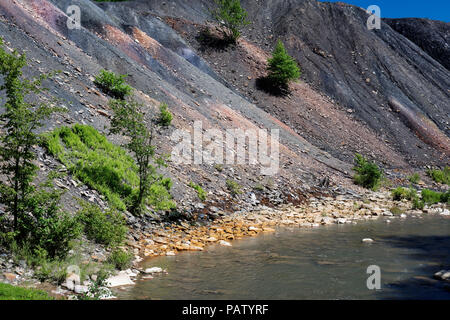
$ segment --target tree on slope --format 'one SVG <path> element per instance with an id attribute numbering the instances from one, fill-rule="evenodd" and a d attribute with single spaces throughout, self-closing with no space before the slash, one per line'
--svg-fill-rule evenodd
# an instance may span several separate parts
<path id="1" fill-rule="evenodd" d="M 247 12 L 241 7 L 240 0 L 214 0 L 216 8 L 210 11 L 216 21 L 221 25 L 222 29 L 225 39 L 231 42 L 236 42 L 241 35 L 241 29 L 250 23 L 247 19 Z"/>

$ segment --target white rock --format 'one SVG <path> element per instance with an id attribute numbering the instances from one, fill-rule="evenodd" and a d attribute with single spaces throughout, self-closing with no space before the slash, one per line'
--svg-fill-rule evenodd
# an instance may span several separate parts
<path id="1" fill-rule="evenodd" d="M 218 243 L 223 246 L 232 246 L 231 243 L 228 242 L 224 240 L 220 240 Z"/>
<path id="2" fill-rule="evenodd" d="M 151 267 L 153 268 L 149 268 L 145 269 L 144 273 L 149 274 L 156 273 L 160 273 L 164 271 L 162 268 L 158 267 Z"/>
<path id="3" fill-rule="evenodd" d="M 450 211 L 448 209 L 444 209 L 440 214 L 441 215 L 449 216 L 450 215 Z"/>
<path id="4" fill-rule="evenodd" d="M 63 283 L 63 286 L 72 291 L 74 291 L 75 290 L 75 286 L 80 284 L 81 282 L 79 274 L 71 273 L 66 279 L 65 283 Z"/>
<path id="5" fill-rule="evenodd" d="M 401 214 L 400 216 L 401 218 L 405 218 L 408 216 L 405 214 Z"/>
<path id="6" fill-rule="evenodd" d="M 338 218 L 337 221 L 338 224 L 345 224 L 347 221 L 347 219 L 343 218 Z"/>
<path id="7" fill-rule="evenodd" d="M 130 276 L 125 273 L 119 273 L 118 275 L 114 276 L 111 277 L 106 280 L 107 286 L 111 288 L 111 287 L 115 287 L 129 285 L 134 285 L 134 283 L 130 278 Z"/>
<path id="8" fill-rule="evenodd" d="M 366 243 L 370 243 L 374 242 L 374 240 L 370 238 L 366 238 L 362 239 L 362 242 Z"/>
<path id="9" fill-rule="evenodd" d="M 79 294 L 86 293 L 88 290 L 88 286 L 82 285 L 75 285 L 74 290 L 75 293 Z"/>
<path id="10" fill-rule="evenodd" d="M 167 251 L 169 252 L 166 252 L 166 256 L 175 256 L 175 252 L 171 251 Z"/>

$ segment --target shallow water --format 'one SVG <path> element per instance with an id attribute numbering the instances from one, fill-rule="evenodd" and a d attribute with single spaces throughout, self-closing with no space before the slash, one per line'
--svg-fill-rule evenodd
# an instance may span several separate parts
<path id="1" fill-rule="evenodd" d="M 138 281 L 136 286 L 120 290 L 115 292 L 118 297 L 124 299 L 450 299 L 450 290 L 448 285 L 432 279 L 433 274 L 442 269 L 450 269 L 450 218 L 435 215 L 422 218 L 393 219 L 390 224 L 383 219 L 351 225 L 337 225 L 325 226 L 313 229 L 282 229 L 274 233 L 232 242 L 233 247 L 212 246 L 202 252 L 181 253 L 176 256 L 153 258 L 146 263 L 145 267 L 159 266 L 167 269 L 168 275 L 157 275 L 153 279 Z M 378 265 L 381 270 L 381 290 L 368 290 L 366 283 L 369 276 L 366 272 L 369 265 Z M 370 244 L 361 242 L 362 238 L 371 238 L 375 241 Z"/>

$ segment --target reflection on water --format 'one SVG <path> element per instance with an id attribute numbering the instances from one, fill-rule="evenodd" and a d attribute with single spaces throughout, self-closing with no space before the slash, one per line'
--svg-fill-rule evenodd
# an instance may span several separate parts
<path id="1" fill-rule="evenodd" d="M 433 274 L 442 269 L 450 269 L 450 219 L 438 216 L 430 216 L 422 218 L 411 218 L 393 221 L 388 224 L 383 220 L 362 223 L 357 225 L 335 225 L 311 229 L 284 229 L 274 233 L 234 242 L 232 247 L 213 246 L 202 252 L 184 253 L 175 256 L 150 259 L 145 267 L 159 266 L 168 270 L 169 274 L 157 276 L 150 280 L 138 281 L 136 286 L 115 292 L 118 297 L 124 299 L 450 299 L 450 290 L 447 284 L 432 279 Z M 366 286 L 367 277 L 366 270 L 369 265 L 378 265 L 381 269 L 382 290 L 368 290 Z M 370 244 L 362 243 L 362 238 L 371 238 L 376 241 Z"/>

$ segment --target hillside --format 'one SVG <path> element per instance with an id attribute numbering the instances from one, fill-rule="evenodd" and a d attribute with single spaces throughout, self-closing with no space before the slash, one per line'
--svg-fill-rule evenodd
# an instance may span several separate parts
<path id="1" fill-rule="evenodd" d="M 156 114 L 161 103 L 166 103 L 174 117 L 170 128 L 157 130 L 155 136 L 158 155 L 170 154 L 178 142 L 169 138 L 179 129 L 193 133 L 195 121 L 201 121 L 203 130 L 252 129 L 280 130 L 279 169 L 274 176 L 261 174 L 261 165 L 235 164 L 178 164 L 172 160 L 160 172 L 173 181 L 171 193 L 177 209 L 170 212 L 148 207 L 144 216 L 136 217 L 126 211 L 127 222 L 132 228 L 128 239 L 134 247 L 149 234 L 155 234 L 175 214 L 196 223 L 216 220 L 220 216 L 264 210 L 284 204 L 301 205 L 309 198 L 319 201 L 337 196 L 360 199 L 366 191 L 353 183 L 354 154 L 359 153 L 376 162 L 393 185 L 408 184 L 407 177 L 414 172 L 420 172 L 425 184 L 434 184 L 424 173 L 425 168 L 448 165 L 450 156 L 450 72 L 448 66 L 448 24 L 418 20 L 383 20 L 381 30 L 366 30 L 367 13 L 360 8 L 342 3 L 324 3 L 313 0 L 257 0 L 241 0 L 252 22 L 234 46 L 211 45 L 201 37 L 205 29 L 217 33 L 208 11 L 212 1 L 204 0 L 143 0 L 116 2 L 96 2 L 89 0 L 1 0 L 0 5 L 0 35 L 8 49 L 26 53 L 28 64 L 24 71 L 26 77 L 59 70 L 59 74 L 43 83 L 68 111 L 46 119 L 44 131 L 75 124 L 91 125 L 117 146 L 125 141 L 123 137 L 109 134 L 112 115 L 108 96 L 93 82 L 102 68 L 126 76 L 126 80 L 135 90 L 135 96 L 151 114 Z M 289 54 L 298 62 L 303 74 L 298 82 L 292 83 L 288 94 L 279 96 L 262 90 L 261 80 L 266 74 L 267 61 L 278 39 L 283 41 Z M 98 190 L 80 182 L 71 173 L 57 179 L 57 186 L 67 191 L 63 197 L 64 208 L 73 213 L 80 207 L 75 198 L 82 198 L 106 208 L 108 203 Z M 40 178 L 53 171 L 66 171 L 60 160 L 44 148 L 36 146 Z M 81 8 L 81 29 L 68 29 L 66 10 L 70 4 Z M 371 202 L 379 201 L 386 207 L 376 213 L 389 212 L 385 193 Z M 206 200 L 201 200 L 192 183 L 200 185 L 207 195 Z M 230 186 L 237 185 L 241 192 L 234 192 Z M 421 32 L 411 33 L 418 24 Z"/>

